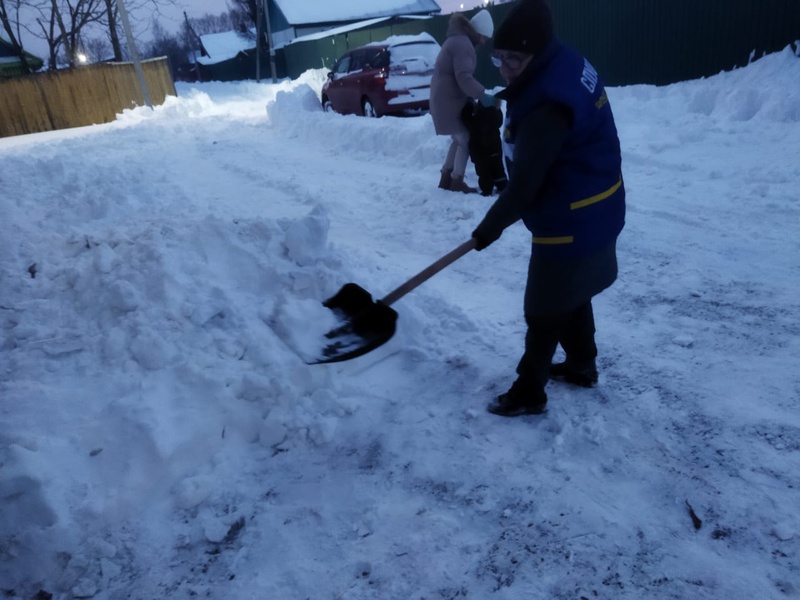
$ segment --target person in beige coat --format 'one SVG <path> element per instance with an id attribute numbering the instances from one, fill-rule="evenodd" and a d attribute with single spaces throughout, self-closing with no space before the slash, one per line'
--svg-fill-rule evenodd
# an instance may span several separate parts
<path id="1" fill-rule="evenodd" d="M 436 134 L 451 136 L 451 142 L 441 172 L 439 188 L 466 193 L 478 191 L 465 183 L 464 177 L 469 155 L 468 145 L 469 133 L 459 116 L 468 98 L 476 99 L 491 98 L 484 87 L 474 76 L 477 61 L 475 48 L 491 37 L 495 28 L 489 11 L 482 10 L 470 19 L 459 13 L 454 13 L 450 20 L 447 37 L 442 46 L 436 61 L 431 83 L 430 110 Z"/>

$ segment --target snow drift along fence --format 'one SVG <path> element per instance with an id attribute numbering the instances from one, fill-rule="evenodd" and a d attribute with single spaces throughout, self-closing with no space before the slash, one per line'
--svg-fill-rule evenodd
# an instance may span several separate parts
<path id="1" fill-rule="evenodd" d="M 125 109 L 145 105 L 132 63 L 105 63 L 60 71 L 37 74 L 0 81 L 0 137 L 32 133 L 111 122 Z M 142 66 L 153 104 L 162 104 L 168 95 L 177 95 L 166 57 L 142 62 Z"/>

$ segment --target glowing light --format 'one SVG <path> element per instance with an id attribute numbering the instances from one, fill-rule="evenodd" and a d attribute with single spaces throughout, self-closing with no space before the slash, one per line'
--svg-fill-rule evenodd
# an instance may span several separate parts
<path id="1" fill-rule="evenodd" d="M 86 54 L 82 53 L 79 52 L 76 57 L 79 63 L 84 63 L 88 62 L 88 57 Z"/>

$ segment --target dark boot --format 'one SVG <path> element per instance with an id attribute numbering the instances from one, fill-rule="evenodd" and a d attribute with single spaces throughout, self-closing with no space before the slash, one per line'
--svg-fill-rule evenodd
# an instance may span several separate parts
<path id="1" fill-rule="evenodd" d="M 582 387 L 591 388 L 598 382 L 598 373 L 596 365 L 597 348 L 594 340 L 595 328 L 592 304 L 588 302 L 567 314 L 560 332 L 559 341 L 566 354 L 565 362 L 550 365 L 549 372 L 551 378 Z"/>
<path id="2" fill-rule="evenodd" d="M 473 188 L 468 186 L 465 182 L 463 176 L 457 176 L 453 175 L 451 178 L 450 191 L 466 193 L 476 193 L 478 192 L 477 188 Z"/>
<path id="3" fill-rule="evenodd" d="M 514 417 L 526 415 L 537 415 L 546 412 L 547 395 L 541 387 L 525 383 L 522 379 L 517 379 L 512 385 L 509 391 L 497 397 L 487 408 L 488 412 L 497 415 L 507 417 Z"/>
<path id="4" fill-rule="evenodd" d="M 451 179 L 452 169 L 446 169 L 442 168 L 441 171 L 441 175 L 439 184 L 438 188 L 450 191 L 451 183 Z"/>
<path id="5" fill-rule="evenodd" d="M 598 372 L 596 367 L 594 361 L 582 367 L 581 368 L 566 361 L 559 363 L 555 363 L 550 366 L 550 377 L 555 380 L 563 381 L 577 386 L 589 388 L 593 387 L 598 381 Z"/>

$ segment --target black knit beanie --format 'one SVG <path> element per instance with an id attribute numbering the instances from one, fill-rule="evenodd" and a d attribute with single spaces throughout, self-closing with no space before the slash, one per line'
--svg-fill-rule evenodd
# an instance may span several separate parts
<path id="1" fill-rule="evenodd" d="M 554 36 L 554 24 L 551 9 L 546 0 L 518 0 L 517 4 L 511 9 L 496 30 L 493 39 L 493 47 L 498 50 L 507 50 L 536 55 L 540 54 Z"/>

